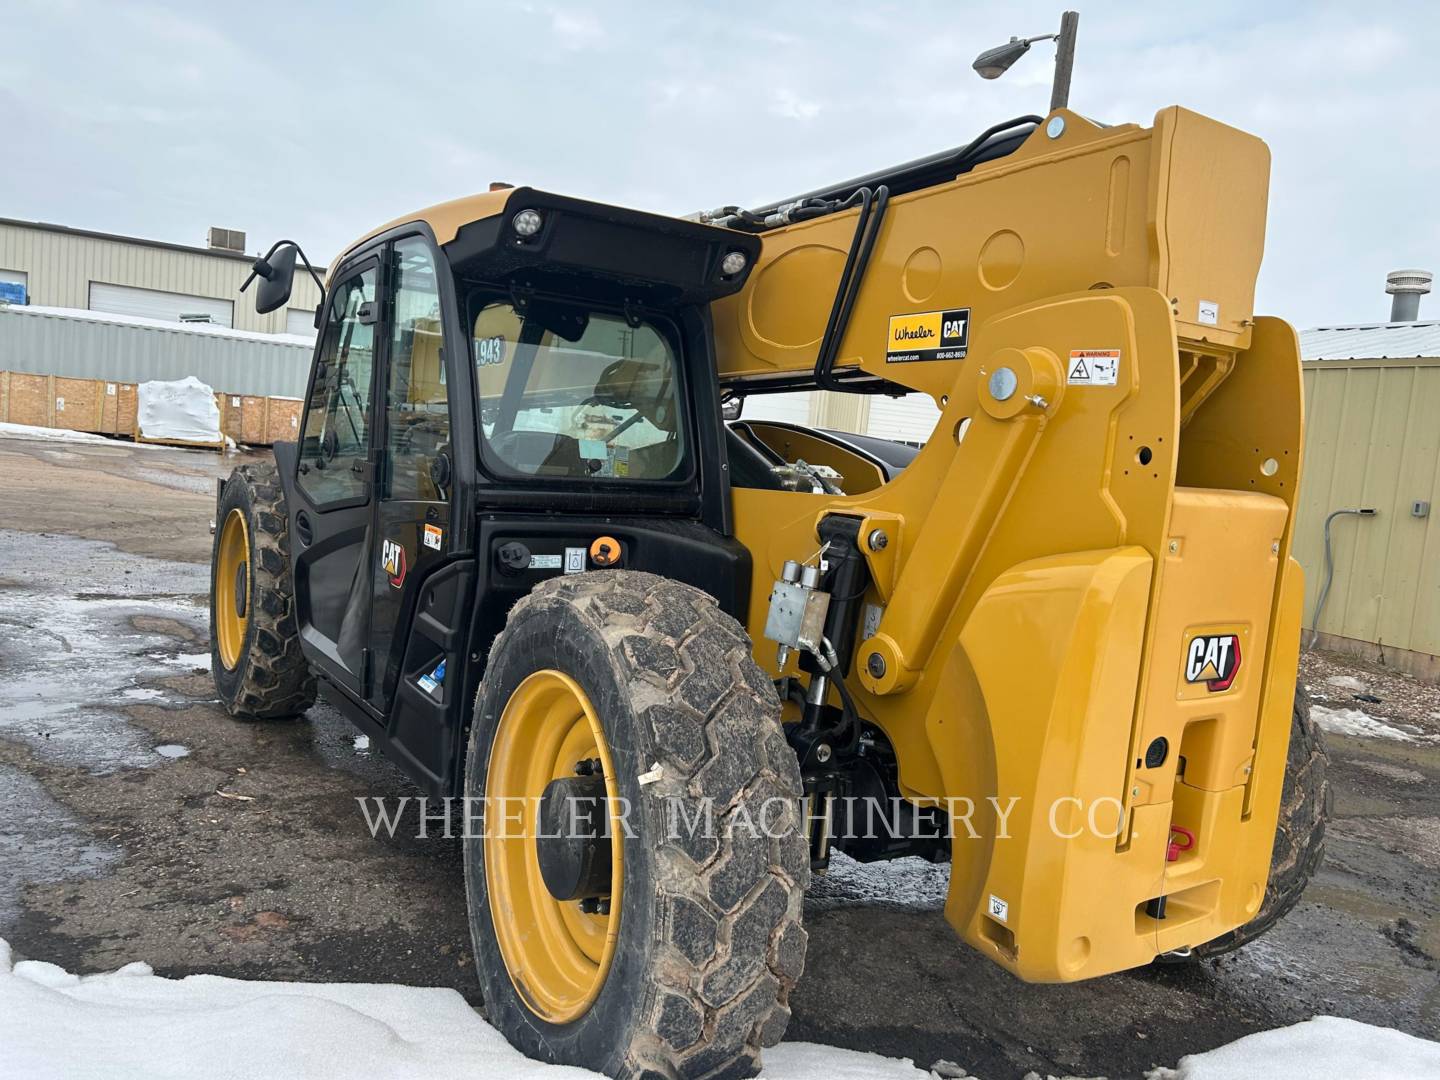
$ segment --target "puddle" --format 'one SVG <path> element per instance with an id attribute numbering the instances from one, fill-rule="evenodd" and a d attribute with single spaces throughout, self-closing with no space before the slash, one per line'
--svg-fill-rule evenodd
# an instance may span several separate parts
<path id="1" fill-rule="evenodd" d="M 322 688 L 320 699 L 306 712 L 303 722 L 310 750 L 325 766 L 364 779 L 373 793 L 380 794 L 398 791 L 413 795 L 413 784 L 397 766 L 382 755 L 374 752 L 369 737 L 358 732 L 354 724 L 326 699 Z"/>
<path id="2" fill-rule="evenodd" d="M 174 625 L 202 642 L 207 634 L 208 612 L 190 598 L 208 589 L 208 567 L 124 554 L 105 543 L 0 530 L 0 560 L 11 582 L 0 591 L 0 736 L 27 744 L 42 758 L 102 774 L 122 768 L 157 764 L 150 736 L 130 723 L 123 710 L 136 704 L 187 704 L 188 700 L 139 683 L 173 674 L 176 667 L 208 669 L 209 655 L 175 650 L 196 647 L 157 628 Z"/>
<path id="3" fill-rule="evenodd" d="M 186 757 L 190 755 L 190 749 L 180 744 L 163 744 L 155 747 L 155 752 L 163 757 L 171 759 L 177 759 Z"/>
<path id="4" fill-rule="evenodd" d="M 216 488 L 216 480 L 212 475 L 142 467 L 129 470 L 129 475 L 155 485 L 178 491 L 213 495 Z"/>
<path id="5" fill-rule="evenodd" d="M 0 765 L 0 813 L 4 814 L 5 827 L 0 832 L 0 900 L 0 932 L 4 932 L 20 911 L 22 890 L 27 883 L 45 883 L 98 875 L 122 855 L 119 848 L 98 839 L 46 792 L 40 783 L 22 771 Z"/>

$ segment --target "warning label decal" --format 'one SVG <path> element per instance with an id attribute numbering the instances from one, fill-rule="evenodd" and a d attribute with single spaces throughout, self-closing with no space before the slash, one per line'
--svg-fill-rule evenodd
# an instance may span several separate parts
<path id="1" fill-rule="evenodd" d="M 1113 386 L 1117 384 L 1120 358 L 1120 350 L 1075 350 L 1071 351 L 1066 374 L 1066 382 L 1070 385 Z"/>
<path id="2" fill-rule="evenodd" d="M 963 359 L 967 354 L 970 308 L 895 315 L 889 319 L 886 355 L 887 363 Z"/>

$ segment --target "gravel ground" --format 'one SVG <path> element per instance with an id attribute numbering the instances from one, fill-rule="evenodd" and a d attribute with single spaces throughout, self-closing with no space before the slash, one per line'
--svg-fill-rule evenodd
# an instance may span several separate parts
<path id="1" fill-rule="evenodd" d="M 397 770 L 356 742 L 354 730 L 323 701 L 298 723 L 240 725 L 218 710 L 209 677 L 205 603 L 214 479 L 236 462 L 210 454 L 0 440 L 0 809 L 0 932 L 20 955 L 53 960 L 70 970 L 97 971 L 142 957 L 166 976 L 205 972 L 244 977 L 453 986 L 477 1002 L 456 841 L 371 838 L 355 799 L 416 794 Z M 932 1062 L 945 1058 L 991 1080 L 1039 1074 L 1128 1077 L 1256 1031 L 1327 1012 L 1437 1037 L 1440 1026 L 1440 691 L 1381 668 L 1310 653 L 1303 670 L 1316 704 L 1338 715 L 1329 740 L 1336 802 L 1325 862 L 1301 904 L 1272 934 L 1236 954 L 1194 966 L 1146 969 L 1074 985 L 1024 985 L 962 944 L 940 916 L 946 869 L 910 860 L 873 868 L 842 861 L 813 888 L 806 914 L 812 945 L 789 1036 Z"/>

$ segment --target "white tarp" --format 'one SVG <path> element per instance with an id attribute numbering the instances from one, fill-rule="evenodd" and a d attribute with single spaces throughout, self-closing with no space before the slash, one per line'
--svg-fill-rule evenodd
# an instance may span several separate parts
<path id="1" fill-rule="evenodd" d="M 215 443 L 221 441 L 220 416 L 213 390 L 193 375 L 176 381 L 153 381 L 141 383 L 138 388 L 138 432 L 145 438 Z"/>

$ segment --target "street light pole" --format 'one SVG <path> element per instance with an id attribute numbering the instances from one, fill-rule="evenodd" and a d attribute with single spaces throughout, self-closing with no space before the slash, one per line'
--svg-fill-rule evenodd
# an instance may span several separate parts
<path id="1" fill-rule="evenodd" d="M 1061 28 L 1058 37 L 1050 111 L 1068 107 L 1079 14 L 1074 11 L 1065 11 L 1062 16 Z"/>
<path id="2" fill-rule="evenodd" d="M 1074 11 L 1067 11 L 1063 13 L 1059 32 L 1023 39 L 1013 36 L 1008 43 L 986 50 L 977 56 L 972 66 L 981 77 L 988 80 L 1000 77 L 1037 42 L 1055 40 L 1057 45 L 1050 111 L 1068 106 L 1079 15 Z"/>

